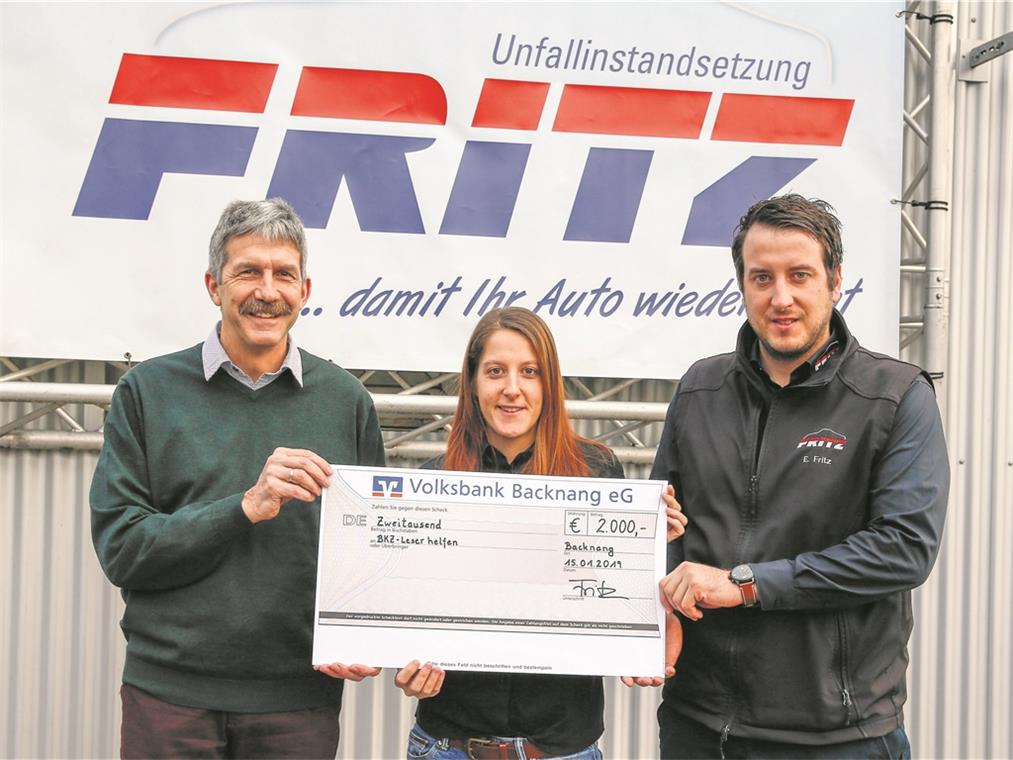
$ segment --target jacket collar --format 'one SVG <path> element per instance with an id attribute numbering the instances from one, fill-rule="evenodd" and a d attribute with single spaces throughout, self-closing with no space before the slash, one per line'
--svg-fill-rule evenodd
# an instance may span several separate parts
<path id="1" fill-rule="evenodd" d="M 505 455 L 486 441 L 482 449 L 481 462 L 481 470 L 487 472 L 517 473 L 533 456 L 535 444 L 534 443 L 516 456 L 512 462 L 508 462 Z"/>
<path id="2" fill-rule="evenodd" d="M 857 344 L 850 332 L 842 315 L 834 308 L 831 314 L 831 339 L 808 360 L 793 371 L 788 386 L 818 386 L 827 384 L 833 379 L 844 359 L 857 349 Z M 742 326 L 738 334 L 736 348 L 737 364 L 750 378 L 770 383 L 769 377 L 760 365 L 758 339 L 755 332 L 747 321 Z"/>

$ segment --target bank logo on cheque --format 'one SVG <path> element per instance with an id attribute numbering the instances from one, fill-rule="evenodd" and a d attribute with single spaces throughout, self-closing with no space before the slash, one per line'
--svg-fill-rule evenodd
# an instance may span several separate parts
<path id="1" fill-rule="evenodd" d="M 403 478 L 399 476 L 381 475 L 373 475 L 372 496 L 376 497 L 391 498 L 403 498 Z"/>
<path id="2" fill-rule="evenodd" d="M 550 130 L 591 140 L 563 235 L 563 240 L 630 243 L 655 150 L 615 147 L 615 136 L 672 140 L 696 140 L 800 146 L 748 155 L 757 148 L 745 148 L 744 159 L 691 198 L 682 245 L 726 246 L 743 207 L 784 187 L 816 161 L 819 151 L 801 146 L 842 146 L 855 102 L 848 99 L 563 83 Z M 426 234 L 407 154 L 429 149 L 439 138 L 410 134 L 412 124 L 447 126 L 447 94 L 440 82 L 423 73 L 304 66 L 295 92 L 289 116 L 405 124 L 405 134 L 368 134 L 368 127 L 348 130 L 287 129 L 264 197 L 284 196 L 294 206 L 308 228 L 326 228 L 340 186 L 346 186 L 360 230 L 385 233 Z M 74 216 L 137 220 L 149 218 L 164 173 L 244 177 L 254 148 L 258 126 L 105 118 L 73 212 Z M 485 78 L 448 198 L 429 201 L 445 208 L 438 234 L 506 238 L 531 152 L 548 98 L 549 82 Z M 124 53 L 108 101 L 115 106 L 174 108 L 264 114 L 279 64 Z M 458 139 L 464 125 L 449 125 L 447 139 Z M 705 134 L 704 123 L 710 109 L 716 111 L 712 128 Z M 595 135 L 607 136 L 605 147 L 593 145 Z M 551 161 L 550 149 L 535 154 Z M 501 130 L 511 130 L 511 140 L 504 140 Z"/>

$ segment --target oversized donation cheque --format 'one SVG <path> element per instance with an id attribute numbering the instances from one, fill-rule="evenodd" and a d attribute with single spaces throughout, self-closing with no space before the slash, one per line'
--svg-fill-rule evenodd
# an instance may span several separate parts
<path id="1" fill-rule="evenodd" d="M 446 669 L 565 674 L 663 676 L 664 613 L 658 598 L 658 584 L 665 571 L 665 523 L 661 481 L 536 476 L 432 470 L 383 469 L 332 465 L 331 486 L 324 491 L 321 517 L 313 664 L 336 662 L 400 668 L 413 659 L 433 662 Z"/>

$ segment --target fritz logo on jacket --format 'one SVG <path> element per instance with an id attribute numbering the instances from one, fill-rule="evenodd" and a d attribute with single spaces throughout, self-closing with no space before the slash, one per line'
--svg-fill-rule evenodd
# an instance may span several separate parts
<path id="1" fill-rule="evenodd" d="M 829 428 L 822 428 L 819 430 L 802 436 L 796 448 L 824 448 L 838 450 L 842 450 L 846 447 L 847 440 L 846 436 Z"/>
<path id="2" fill-rule="evenodd" d="M 831 358 L 838 353 L 839 347 L 838 343 L 834 341 L 828 348 L 813 364 L 813 372 L 817 372 L 822 369 Z"/>

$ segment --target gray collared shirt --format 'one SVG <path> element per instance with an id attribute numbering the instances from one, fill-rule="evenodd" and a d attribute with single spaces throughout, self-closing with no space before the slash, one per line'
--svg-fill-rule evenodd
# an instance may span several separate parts
<path id="1" fill-rule="evenodd" d="M 254 391 L 264 388 L 288 370 L 299 385 L 303 387 L 301 355 L 290 334 L 288 338 L 288 348 L 285 358 L 277 371 L 263 374 L 255 381 L 231 361 L 220 341 L 219 332 L 221 328 L 220 320 L 211 331 L 202 348 L 202 359 L 205 378 L 208 382 L 219 369 L 223 369 L 237 381 Z"/>

